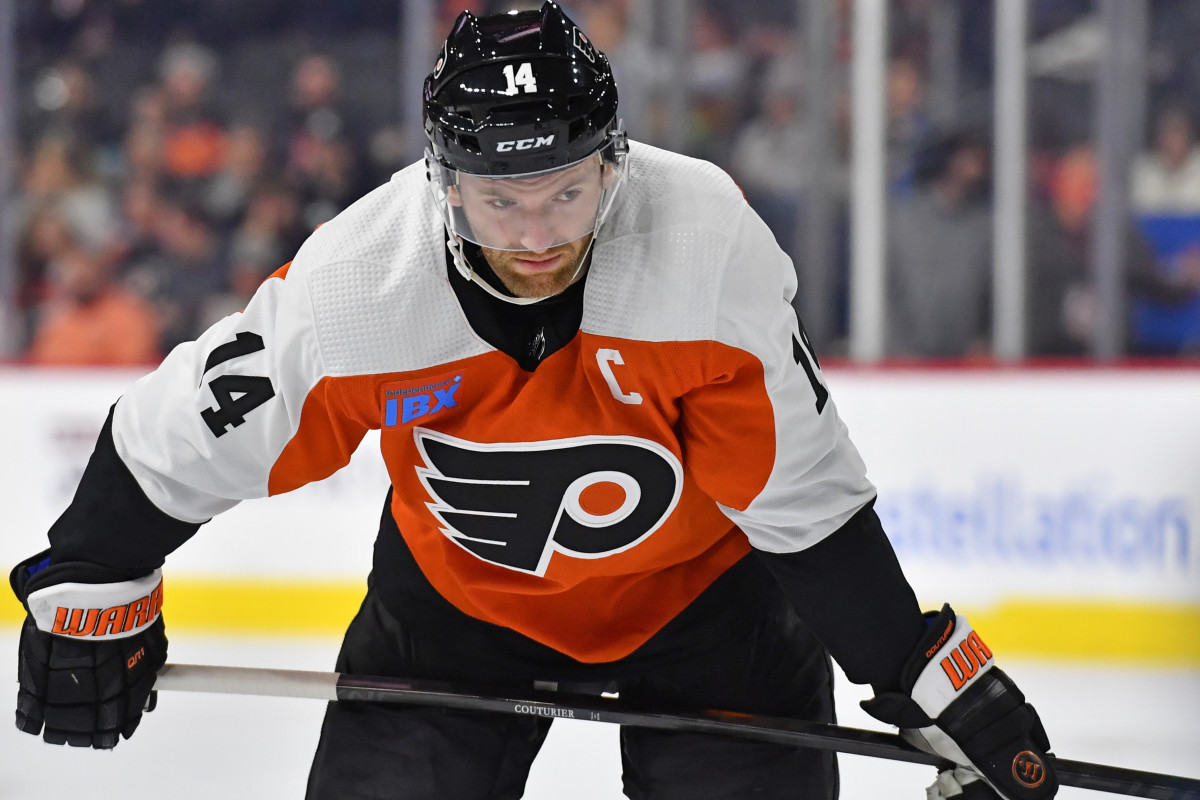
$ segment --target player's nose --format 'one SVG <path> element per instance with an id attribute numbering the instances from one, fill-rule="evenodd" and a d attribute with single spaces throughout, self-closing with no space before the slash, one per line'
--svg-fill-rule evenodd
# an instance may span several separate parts
<path id="1" fill-rule="evenodd" d="M 522 220 L 522 225 L 519 237 L 519 241 L 522 249 L 533 251 L 540 251 L 545 250 L 558 243 L 553 228 L 548 223 L 544 215 L 539 213 L 533 213 L 525 216 Z"/>

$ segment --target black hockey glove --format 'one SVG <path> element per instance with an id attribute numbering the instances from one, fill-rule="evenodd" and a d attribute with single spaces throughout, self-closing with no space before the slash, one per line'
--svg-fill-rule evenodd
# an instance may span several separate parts
<path id="1" fill-rule="evenodd" d="M 16 723 L 20 730 L 35 735 L 41 732 L 46 743 L 103 749 L 115 748 L 120 736 L 130 738 L 140 721 L 142 712 L 153 707 L 153 686 L 157 671 L 166 661 L 167 641 L 161 616 L 162 588 L 160 571 L 136 578 L 102 566 L 81 562 L 49 563 L 49 550 L 15 566 L 9 582 L 28 612 L 20 634 Z"/>
<path id="2" fill-rule="evenodd" d="M 872 716 L 901 728 L 901 735 L 917 747 L 944 757 L 978 774 L 999 796 L 1008 800 L 1046 800 L 1054 796 L 1058 787 L 1051 761 L 1047 757 L 1050 746 L 1039 717 L 1012 680 L 994 665 L 992 653 L 964 619 L 946 604 L 936 616 L 930 615 L 929 629 L 905 664 L 900 677 L 900 692 L 880 692 L 876 697 L 860 704 Z M 970 773 L 961 773 L 962 780 L 938 779 L 952 792 L 951 781 L 963 790 L 948 796 L 967 797 L 980 796 L 984 790 L 966 780 Z"/>

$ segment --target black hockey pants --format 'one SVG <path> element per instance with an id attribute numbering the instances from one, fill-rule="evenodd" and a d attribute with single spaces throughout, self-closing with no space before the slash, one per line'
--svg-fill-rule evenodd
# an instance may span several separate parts
<path id="1" fill-rule="evenodd" d="M 394 705 L 340 702 L 329 704 L 309 779 L 307 800 L 514 800 L 522 796 L 530 766 L 549 730 L 550 719 Z M 747 621 L 746 635 L 731 641 L 721 638 L 703 658 L 692 655 L 675 663 L 614 678 L 622 700 L 662 708 L 713 708 L 833 722 L 831 665 L 825 652 L 781 598 L 774 611 Z M 625 795 L 634 800 L 728 800 L 748 798 L 767 800 L 834 800 L 838 785 L 836 758 L 831 753 L 711 735 L 626 728 L 620 734 Z M 374 591 L 370 591 L 345 637 L 337 665 L 339 672 L 495 682 L 499 673 L 512 691 L 530 691 L 533 681 L 545 679 L 537 664 L 518 665 L 515 672 L 528 668 L 527 681 L 515 680 L 510 655 L 470 638 L 472 624 L 434 636 L 417 637 L 384 608 Z"/>

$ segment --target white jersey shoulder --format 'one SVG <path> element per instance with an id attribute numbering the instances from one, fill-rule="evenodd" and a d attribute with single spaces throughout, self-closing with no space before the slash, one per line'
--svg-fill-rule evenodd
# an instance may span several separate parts
<path id="1" fill-rule="evenodd" d="M 113 432 L 116 449 L 154 505 L 180 520 L 201 522 L 235 505 L 239 500 L 267 495 L 270 470 L 299 427 L 302 411 L 314 388 L 327 378 L 408 371 L 491 350 L 469 330 L 446 278 L 442 226 L 423 187 L 424 171 L 409 167 L 314 232 L 300 249 L 284 279 L 267 279 L 243 311 L 219 321 L 193 341 L 176 347 L 155 371 L 143 377 L 116 405 Z M 255 424 L 232 435 L 250 417 Z"/>
<path id="2" fill-rule="evenodd" d="M 299 278 L 306 284 L 311 298 L 313 322 L 327 374 L 333 376 L 408 371 L 482 353 L 491 349 L 470 332 L 446 276 L 446 254 L 444 226 L 429 192 L 423 163 L 416 163 L 396 173 L 389 182 L 370 192 L 313 233 L 297 253 L 288 280 Z"/>
<path id="3" fill-rule="evenodd" d="M 794 271 L 790 261 L 755 214 L 732 179 L 714 164 L 635 142 L 630 145 L 628 180 L 614 211 L 597 238 L 589 282 L 583 326 L 590 333 L 652 341 L 719 340 L 740 347 L 737 326 L 724 325 L 721 317 L 762 314 L 754 299 L 729 290 L 739 286 L 763 298 L 777 299 L 795 292 Z"/>

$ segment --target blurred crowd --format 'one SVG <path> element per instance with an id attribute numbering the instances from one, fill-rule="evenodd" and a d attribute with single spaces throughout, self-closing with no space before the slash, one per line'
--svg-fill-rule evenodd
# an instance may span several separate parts
<path id="1" fill-rule="evenodd" d="M 18 0 L 18 204 L 11 225 L 18 243 L 16 293 L 26 359 L 43 364 L 147 364 L 244 304 L 260 282 L 287 262 L 310 232 L 419 153 L 401 126 L 402 93 L 420 89 L 398 83 L 403 20 L 398 0 L 172 0 Z M 819 190 L 836 198 L 838 290 L 829 303 L 845 305 L 849 31 L 850 2 L 837 3 L 835 166 L 816 177 L 804 111 L 803 21 L 796 0 L 694 0 L 689 31 L 687 120 L 670 119 L 663 98 L 671 91 L 666 49 L 636 31 L 636 0 L 571 0 L 562 4 L 613 61 L 630 136 L 713 160 L 730 172 L 804 272 L 797 241 L 807 195 Z M 988 101 L 991 73 L 990 2 L 958 3 L 961 114 L 939 119 L 930 106 L 931 0 L 892 0 L 891 46 L 887 77 L 889 213 L 888 217 L 889 354 L 902 358 L 984 357 L 989 351 L 992 253 Z M 1200 60 L 1190 34 L 1200 33 L 1200 10 L 1186 0 L 1157 0 L 1151 4 L 1153 52 L 1159 57 L 1143 151 L 1131 167 L 1126 266 L 1128 352 L 1151 355 L 1200 354 L 1200 156 L 1193 117 L 1200 94 Z M 1030 174 L 1028 339 L 1032 355 L 1087 355 L 1097 325 L 1090 232 L 1098 188 L 1087 82 L 1054 75 L 1035 79 Z M 1035 38 L 1088 23 L 1091 2 L 1032 2 Z M 482 14 L 515 5 L 486 0 L 441 0 L 436 7 L 439 32 L 465 7 Z M 844 311 L 823 350 L 835 350 L 846 329 Z"/>
<path id="2" fill-rule="evenodd" d="M 288 261 L 311 231 L 400 167 L 397 74 L 398 3 L 256 3 L 58 0 L 24 3 L 19 21 L 20 144 L 17 299 L 29 361 L 55 364 L 150 363 L 227 314 L 240 309 L 263 280 Z"/>

